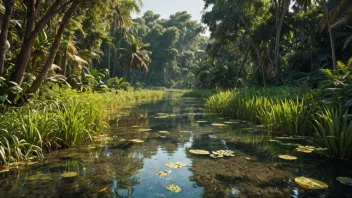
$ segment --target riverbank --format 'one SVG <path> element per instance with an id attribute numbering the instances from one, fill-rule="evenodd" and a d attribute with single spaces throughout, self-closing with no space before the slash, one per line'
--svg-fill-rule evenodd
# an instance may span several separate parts
<path id="1" fill-rule="evenodd" d="M 126 103 L 148 101 L 161 99 L 164 92 L 154 90 L 124 91 L 120 90 L 106 93 L 80 92 L 70 89 L 54 87 L 51 89 L 44 89 L 29 101 L 26 105 L 19 107 L 14 107 L 2 106 L 2 111 L 0 117 L 0 130 L 1 134 L 0 145 L 0 164 L 5 168 L 8 164 L 19 161 L 25 161 L 29 159 L 44 157 L 45 152 L 58 149 L 76 146 L 76 145 L 91 141 L 93 137 L 101 134 L 108 129 L 108 117 L 106 114 L 106 109 L 116 108 Z"/>
<path id="2" fill-rule="evenodd" d="M 234 119 L 240 119 L 250 121 L 256 125 L 261 125 L 263 129 L 269 132 L 282 132 L 288 135 L 297 135 L 314 137 L 314 146 L 326 148 L 326 155 L 330 157 L 339 158 L 345 160 L 350 160 L 352 156 L 352 124 L 347 117 L 346 109 L 342 108 L 343 104 L 337 105 L 327 104 L 319 95 L 316 91 L 310 89 L 306 89 L 291 87 L 275 87 L 273 88 L 255 89 L 249 88 L 225 91 L 221 91 L 207 98 L 205 104 L 206 108 L 223 116 L 227 116 Z"/>

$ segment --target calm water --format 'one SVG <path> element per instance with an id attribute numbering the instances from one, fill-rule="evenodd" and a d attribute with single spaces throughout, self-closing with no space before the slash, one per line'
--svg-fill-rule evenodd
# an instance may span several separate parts
<path id="1" fill-rule="evenodd" d="M 336 177 L 343 176 L 352 177 L 352 169 L 350 164 L 326 160 L 321 153 L 306 154 L 295 151 L 296 145 L 315 145 L 306 137 L 288 137 L 276 132 L 270 136 L 262 132 L 262 127 L 253 125 L 247 122 L 237 120 L 225 127 L 214 127 L 211 123 L 223 123 L 230 120 L 210 113 L 202 109 L 202 103 L 201 99 L 172 97 L 171 96 L 159 102 L 123 108 L 118 110 L 109 110 L 111 126 L 108 139 L 73 149 L 68 149 L 50 153 L 45 160 L 30 166 L 20 166 L 8 173 L 0 173 L 0 197 L 136 197 L 266 197 L 352 197 L 352 187 L 345 186 L 336 181 Z M 323 181 L 330 186 L 327 190 L 309 192 L 300 189 L 294 184 L 293 179 L 298 176 L 309 177 Z M 208 156 L 193 155 L 188 152 L 189 148 L 213 151 L 223 149 L 235 150 L 235 157 L 213 159 Z M 169 162 L 179 162 L 186 163 L 186 167 L 177 169 L 169 168 L 164 165 Z M 277 156 L 282 154 L 290 154 L 299 158 L 293 162 L 280 160 Z M 179 193 L 172 193 L 165 189 L 170 184 L 176 184 L 183 190 Z M 78 172 L 77 177 L 67 179 L 62 177 L 63 172 Z M 171 169 L 171 174 L 167 176 L 157 176 L 156 172 Z M 141 143 L 131 143 L 131 139 L 139 139 L 145 141 Z M 157 131 L 167 131 L 170 133 L 164 137 Z M 208 121 L 203 124 L 196 121 Z M 152 129 L 147 131 L 142 129 Z"/>

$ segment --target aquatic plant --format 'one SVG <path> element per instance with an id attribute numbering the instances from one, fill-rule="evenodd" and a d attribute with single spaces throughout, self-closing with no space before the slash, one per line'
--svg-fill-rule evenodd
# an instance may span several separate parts
<path id="1" fill-rule="evenodd" d="M 311 115 L 315 110 L 315 103 L 312 99 L 314 94 L 312 90 L 301 89 L 290 87 L 277 87 L 275 88 L 254 89 L 246 88 L 220 92 L 210 97 L 206 100 L 206 106 L 207 108 L 223 115 L 238 119 L 242 119 L 250 121 L 256 124 L 264 124 L 266 129 L 289 133 L 290 134 L 310 134 L 312 129 L 311 125 L 312 119 Z"/>
<path id="2" fill-rule="evenodd" d="M 149 101 L 155 99 L 160 99 L 164 96 L 162 91 L 151 91 L 147 90 L 137 91 L 126 91 L 99 93 L 86 92 L 82 93 L 64 87 L 52 86 L 51 88 L 43 89 L 34 95 L 26 105 L 19 107 L 4 107 L 0 115 L 0 164 L 7 164 L 12 161 L 21 161 L 33 155 L 42 157 L 44 150 L 48 150 L 52 148 L 61 148 L 73 146 L 87 141 L 91 141 L 93 136 L 103 133 L 108 127 L 106 109 L 110 109 L 128 102 L 138 101 L 142 100 Z"/>
<path id="3" fill-rule="evenodd" d="M 183 92 L 182 97 L 194 97 L 203 98 L 207 98 L 216 93 L 214 90 L 208 89 L 200 89 L 196 90 L 188 90 Z"/>
<path id="4" fill-rule="evenodd" d="M 319 113 L 317 118 L 315 118 L 315 131 L 314 135 L 315 137 L 315 141 L 321 146 L 327 148 L 327 152 L 328 152 L 330 156 L 343 159 L 347 159 L 351 158 L 352 154 L 352 122 L 349 120 L 347 112 L 343 112 L 342 108 L 336 109 L 329 108 L 325 108 L 321 113 Z"/>
<path id="5" fill-rule="evenodd" d="M 172 184 L 169 185 L 165 188 L 169 191 L 177 193 L 181 192 L 181 189 L 178 185 Z"/>
<path id="6" fill-rule="evenodd" d="M 298 177 L 294 179 L 295 183 L 299 186 L 304 189 L 311 190 L 317 190 L 324 189 L 328 188 L 328 185 L 325 183 L 321 181 L 315 179 L 303 177 Z"/>
<path id="7" fill-rule="evenodd" d="M 171 163 L 167 163 L 164 165 L 170 168 L 182 168 L 186 166 L 186 164 L 179 162 L 169 162 Z"/>
<path id="8" fill-rule="evenodd" d="M 341 183 L 345 185 L 352 186 L 352 178 L 348 177 L 337 177 L 336 180 L 337 180 Z"/>

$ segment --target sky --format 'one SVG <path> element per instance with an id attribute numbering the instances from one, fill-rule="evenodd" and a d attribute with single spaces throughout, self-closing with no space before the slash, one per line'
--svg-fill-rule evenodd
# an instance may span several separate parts
<path id="1" fill-rule="evenodd" d="M 191 14 L 193 19 L 199 21 L 200 23 L 201 17 L 201 11 L 203 10 L 204 6 L 204 1 L 202 0 L 144 0 L 143 5 L 141 9 L 141 13 L 138 15 L 135 14 L 131 17 L 135 18 L 136 17 L 141 17 L 144 13 L 144 12 L 148 10 L 152 10 L 155 14 L 160 14 L 162 19 L 163 18 L 169 18 L 169 16 L 179 11 L 186 11 L 190 14 Z"/>

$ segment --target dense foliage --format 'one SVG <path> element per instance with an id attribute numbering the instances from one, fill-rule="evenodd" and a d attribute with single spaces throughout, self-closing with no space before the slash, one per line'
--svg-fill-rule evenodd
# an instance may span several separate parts
<path id="1" fill-rule="evenodd" d="M 205 26 L 193 20 L 191 15 L 184 11 L 173 14 L 167 19 L 163 19 L 157 14 L 147 10 L 141 18 L 131 19 L 131 13 L 140 11 L 142 0 L 108 0 L 103 2 L 99 0 L 1 0 L 0 5 L 1 24 L 0 43 L 0 101 L 1 121 L 0 160 L 6 162 L 15 158 L 20 161 L 33 152 L 40 156 L 43 148 L 72 146 L 88 138 L 90 133 L 103 130 L 104 124 L 99 121 L 103 113 L 94 101 L 104 96 L 92 92 L 105 93 L 116 99 L 124 90 L 138 89 L 149 86 L 180 88 L 225 89 L 250 87 L 246 89 L 221 92 L 208 100 L 208 107 L 221 113 L 263 124 L 276 131 L 315 136 L 317 144 L 328 148 L 330 155 L 346 159 L 351 158 L 351 123 L 348 117 L 348 108 L 352 107 L 351 85 L 352 59 L 352 0 L 204 0 L 205 4 L 202 21 L 208 28 L 211 37 L 205 36 Z M 81 97 L 92 97 L 92 105 L 76 100 L 76 92 Z M 208 90 L 189 94 L 208 96 L 214 93 Z M 285 88 L 268 88 L 259 91 L 253 88 L 284 85 Z M 64 97 L 57 93 L 57 83 L 63 93 Z"/>

